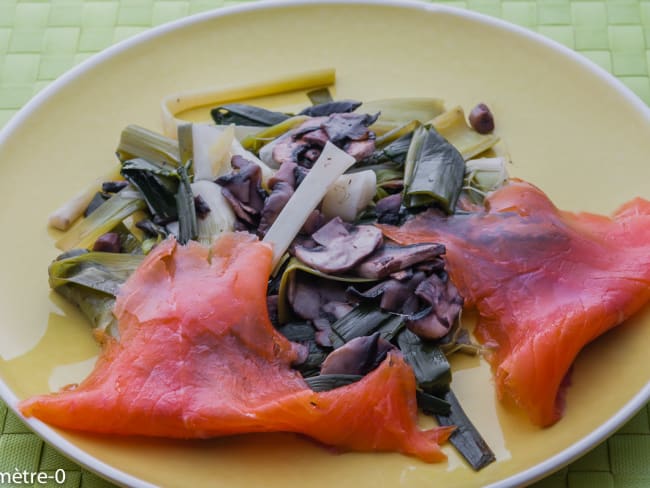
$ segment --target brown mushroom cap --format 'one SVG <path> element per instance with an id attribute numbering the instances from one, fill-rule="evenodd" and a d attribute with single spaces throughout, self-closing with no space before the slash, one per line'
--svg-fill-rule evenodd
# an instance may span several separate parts
<path id="1" fill-rule="evenodd" d="M 386 244 L 380 248 L 356 267 L 356 274 L 362 277 L 378 279 L 386 277 L 391 274 L 407 268 L 421 262 L 433 260 L 444 254 L 445 250 L 444 245 L 436 243 L 424 243 L 405 246 L 400 246 L 392 244 Z"/>
<path id="2" fill-rule="evenodd" d="M 407 323 L 407 328 L 419 336 L 426 339 L 439 339 L 447 334 L 458 317 L 462 309 L 463 301 L 456 288 L 450 280 L 442 278 L 435 274 L 433 274 L 425 280 L 421 282 L 415 290 L 415 294 L 423 301 L 430 304 L 432 309 L 431 312 L 424 317 Z"/>
<path id="3" fill-rule="evenodd" d="M 341 374 L 364 375 L 376 368 L 386 356 L 389 351 L 396 348 L 391 343 L 380 337 L 379 333 L 376 333 L 371 336 L 365 336 L 356 338 L 351 340 L 343 346 L 330 353 L 321 365 L 321 374 Z"/>
<path id="4" fill-rule="evenodd" d="M 351 269 L 374 251 L 382 243 L 382 233 L 378 228 L 368 225 L 351 226 L 344 223 L 339 217 L 335 217 L 313 234 L 312 238 L 318 245 L 312 248 L 308 248 L 301 244 L 294 246 L 294 253 L 296 257 L 309 266 L 322 272 L 332 274 L 344 272 Z"/>

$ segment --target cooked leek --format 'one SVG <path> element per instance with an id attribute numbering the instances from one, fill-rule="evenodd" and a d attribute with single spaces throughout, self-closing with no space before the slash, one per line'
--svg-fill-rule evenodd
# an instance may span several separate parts
<path id="1" fill-rule="evenodd" d="M 126 192 L 124 190 L 114 195 L 97 209 L 87 218 L 77 221 L 56 243 L 57 248 L 66 251 L 76 247 L 83 248 L 90 248 L 98 237 L 105 233 L 110 231 L 124 219 L 138 210 L 144 209 L 147 205 L 140 196 L 131 191 Z"/>
<path id="2" fill-rule="evenodd" d="M 211 181 L 205 180 L 198 180 L 191 184 L 192 193 L 196 196 L 200 196 L 211 211 L 205 217 L 197 219 L 197 240 L 206 245 L 211 245 L 221 233 L 233 230 L 236 217 L 231 207 L 223 195 L 220 186 Z"/>
<path id="3" fill-rule="evenodd" d="M 264 237 L 264 241 L 273 244 L 273 267 L 275 267 L 302 227 L 307 218 L 318 205 L 339 176 L 343 174 L 356 160 L 352 157 L 329 142 L 325 146 L 320 156 L 305 178 L 280 213 L 273 224 Z"/>
<path id="4" fill-rule="evenodd" d="M 291 115 L 280 112 L 273 111 L 251 105 L 238 103 L 232 103 L 219 106 L 211 110 L 211 115 L 215 123 L 219 125 L 226 125 L 230 124 L 251 126 L 268 127 L 281 123 L 291 117 Z"/>
<path id="5" fill-rule="evenodd" d="M 323 392 L 351 384 L 360 380 L 364 377 L 360 375 L 346 374 L 328 374 L 324 375 L 319 375 L 304 379 L 311 389 L 316 392 Z"/>
<path id="6" fill-rule="evenodd" d="M 218 177 L 228 173 L 232 168 L 230 162 L 232 156 L 231 151 L 232 142 L 235 137 L 235 131 L 234 126 L 219 127 L 203 124 L 192 124 L 193 151 L 193 163 L 194 181 L 201 180 L 214 180 Z"/>
<path id="7" fill-rule="evenodd" d="M 330 338 L 335 349 L 341 347 L 346 343 L 355 338 L 370 335 L 376 331 L 380 331 L 380 337 L 390 340 L 403 325 L 405 320 L 404 318 L 381 310 L 376 304 L 368 303 L 361 303 L 348 313 L 332 324 Z"/>
<path id="8" fill-rule="evenodd" d="M 65 203 L 51 214 L 48 219 L 48 225 L 53 228 L 63 231 L 67 231 L 78 218 L 82 216 L 87 207 L 97 193 L 103 182 L 108 181 L 112 181 L 120 178 L 119 170 L 114 169 L 105 175 L 97 179 L 90 185 Z"/>
<path id="9" fill-rule="evenodd" d="M 157 162 L 164 162 L 172 166 L 176 166 L 180 163 L 179 148 L 178 142 L 174 139 L 169 138 L 145 128 L 135 125 L 129 125 L 122 131 L 119 144 L 116 152 L 119 159 L 123 162 L 131 159 L 140 158 L 150 161 Z"/>
<path id="10" fill-rule="evenodd" d="M 83 253 L 76 253 L 69 257 L 63 257 L 52 262 L 48 269 L 49 281 L 51 288 L 56 289 L 61 286 L 69 284 L 80 286 L 111 295 L 116 295 L 120 287 L 143 260 L 143 256 L 134 254 L 97 252 L 85 252 Z"/>
<path id="11" fill-rule="evenodd" d="M 496 190 L 502 186 L 508 181 L 509 177 L 506 166 L 507 162 L 504 157 L 494 157 L 492 158 L 483 158 L 473 159 L 466 162 L 464 186 L 464 190 L 468 192 L 470 197 L 479 202 L 482 201 L 484 196 L 488 193 Z"/>
<path id="12" fill-rule="evenodd" d="M 434 415 L 441 426 L 455 426 L 456 428 L 449 439 L 452 444 L 471 466 L 474 470 L 479 470 L 496 460 L 495 454 L 493 452 L 464 412 L 452 390 L 450 390 L 444 394 L 443 399 L 450 404 L 450 413 L 447 415 Z"/>
<path id="13" fill-rule="evenodd" d="M 114 336 L 117 331 L 117 324 L 112 312 L 114 304 L 114 298 L 120 287 L 143 260 L 143 255 L 105 253 L 101 252 L 86 252 L 73 254 L 54 261 L 48 269 L 50 287 L 69 301 L 78 306 L 80 310 L 90 321 L 95 331 L 95 335 L 100 341 L 104 332 Z"/>
<path id="14" fill-rule="evenodd" d="M 340 176 L 328 191 L 322 201 L 321 210 L 327 219 L 339 216 L 345 221 L 352 222 L 356 219 L 359 213 L 371 203 L 376 193 L 377 177 L 374 171 L 366 170 Z"/>
<path id="15" fill-rule="evenodd" d="M 412 121 L 427 122 L 438 116 L 444 112 L 444 104 L 442 100 L 434 98 L 393 98 L 364 102 L 361 109 L 363 112 L 372 113 L 381 112 L 380 118 L 371 126 L 372 130 L 379 134 L 383 134 Z"/>
<path id="16" fill-rule="evenodd" d="M 179 179 L 178 189 L 175 195 L 179 223 L 178 242 L 181 244 L 185 244 L 191 240 L 195 240 L 198 236 L 197 221 L 194 199 L 188 174 L 188 166 L 179 166 L 177 172 Z"/>
<path id="17" fill-rule="evenodd" d="M 492 147 L 499 141 L 499 137 L 492 133 L 483 135 L 475 131 L 467 124 L 463 110 L 460 106 L 440 115 L 431 121 L 434 128 L 450 143 L 460 152 L 465 160 L 471 159 L 473 157 L 486 151 Z"/>
<path id="18" fill-rule="evenodd" d="M 408 151 L 405 165 L 404 188 L 404 204 L 409 207 L 423 206 L 434 202 L 448 213 L 453 213 L 457 200 L 462 188 L 465 169 L 464 159 L 456 149 L 432 128 L 424 126 L 415 131 Z"/>
<path id="19" fill-rule="evenodd" d="M 436 396 L 417 389 L 416 396 L 418 406 L 423 412 L 432 415 L 436 414 L 447 415 L 451 412 L 451 407 L 450 403 Z"/>
<path id="20" fill-rule="evenodd" d="M 335 82 L 335 69 L 321 69 L 283 77 L 272 80 L 217 90 L 211 89 L 172 94 L 164 98 L 161 105 L 164 133 L 170 137 L 176 137 L 178 124 L 183 122 L 176 118 L 177 114 L 194 107 L 213 106 L 265 96 L 315 88 L 330 86 Z"/>
<path id="21" fill-rule="evenodd" d="M 123 163 L 121 172 L 125 179 L 138 189 L 153 216 L 161 222 L 168 222 L 177 219 L 178 215 L 177 205 L 175 196 L 178 190 L 178 179 L 176 168 L 172 168 L 168 165 L 153 162 L 138 158 Z"/>
<path id="22" fill-rule="evenodd" d="M 333 100 L 332 96 L 328 87 L 324 87 L 318 89 L 312 90 L 306 93 L 307 96 L 312 104 L 313 105 L 317 105 L 325 103 L 332 102 Z"/>
<path id="23" fill-rule="evenodd" d="M 435 343 L 426 342 L 409 330 L 403 330 L 397 338 L 399 347 L 406 361 L 412 367 L 419 387 L 428 393 L 436 394 L 443 393 L 448 390 L 451 379 L 451 370 L 450 365 L 445 355 Z"/>
<path id="24" fill-rule="evenodd" d="M 261 159 L 267 164 L 272 166 L 272 158 L 268 159 L 262 156 L 260 151 L 265 147 L 270 146 L 272 142 L 290 130 L 305 122 L 310 117 L 303 115 L 299 115 L 290 118 L 278 124 L 261 130 L 254 134 L 243 139 L 241 143 L 244 148 L 248 150 L 259 154 Z"/>

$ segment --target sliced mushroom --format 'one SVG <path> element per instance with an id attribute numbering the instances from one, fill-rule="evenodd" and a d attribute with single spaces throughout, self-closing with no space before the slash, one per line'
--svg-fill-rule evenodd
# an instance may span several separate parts
<path id="1" fill-rule="evenodd" d="M 262 177 L 261 168 L 256 164 L 240 156 L 233 156 L 231 163 L 235 171 L 222 176 L 214 181 L 222 187 L 223 196 L 227 199 L 236 215 L 242 220 L 249 224 L 253 225 L 263 208 L 266 195 L 261 185 Z"/>
<path id="2" fill-rule="evenodd" d="M 356 274 L 365 278 L 380 279 L 421 262 L 434 260 L 446 252 L 444 245 L 436 243 L 424 243 L 405 246 L 401 246 L 390 244 L 386 244 L 380 248 L 356 267 Z"/>
<path id="3" fill-rule="evenodd" d="M 327 102 L 312 106 L 302 110 L 298 115 L 319 116 L 326 116 L 335 113 L 343 113 L 352 112 L 361 106 L 362 103 L 354 100 L 341 100 L 335 101 Z"/>
<path id="4" fill-rule="evenodd" d="M 438 339 L 445 336 L 449 331 L 461 312 L 464 301 L 451 281 L 447 279 L 445 274 L 442 278 L 436 274 L 433 274 L 416 287 L 415 294 L 422 300 L 431 305 L 432 311 L 424 317 L 413 321 L 407 322 L 407 327 L 413 332 L 419 336 L 426 339 Z"/>
<path id="5" fill-rule="evenodd" d="M 331 142 L 347 152 L 358 160 L 364 159 L 375 151 L 374 133 L 369 130 L 369 126 L 376 121 L 379 114 L 336 113 L 325 117 L 313 117 L 285 134 L 272 143 L 272 159 L 275 164 L 283 164 L 287 162 L 292 162 L 309 168 L 318 157 L 326 142 Z"/>
<path id="6" fill-rule="evenodd" d="M 294 250 L 294 255 L 304 263 L 324 273 L 341 273 L 350 269 L 372 253 L 382 243 L 382 232 L 374 226 L 365 225 L 355 226 L 347 225 L 337 216 L 313 234 L 312 238 L 319 246 L 308 248 L 302 245 L 295 245 Z"/>
<path id="7" fill-rule="evenodd" d="M 287 298 L 294 312 L 300 317 L 304 319 L 313 321 L 326 316 L 326 314 L 323 310 L 323 306 L 331 302 L 344 302 L 346 298 L 345 291 L 345 284 L 330 280 L 316 279 L 312 276 L 307 277 L 302 273 L 297 272 L 292 275 L 287 295 Z"/>
<path id="8" fill-rule="evenodd" d="M 341 374 L 364 375 L 376 368 L 386 357 L 387 353 L 396 348 L 391 343 L 381 338 L 378 332 L 370 336 L 364 336 L 353 339 L 341 347 L 329 354 L 321 366 L 321 374 Z"/>
<path id="9" fill-rule="evenodd" d="M 260 222 L 257 230 L 263 236 L 275 221 L 277 217 L 292 196 L 294 192 L 293 188 L 286 182 L 280 181 L 275 184 L 272 191 L 265 201 L 264 206 L 261 212 Z"/>
<path id="10" fill-rule="evenodd" d="M 273 189 L 276 184 L 280 182 L 284 182 L 291 186 L 291 187 L 295 189 L 296 185 L 295 168 L 296 170 L 297 164 L 290 162 L 288 162 L 281 165 L 279 169 L 269 178 L 268 183 L 269 188 Z"/>
<path id="11" fill-rule="evenodd" d="M 364 292 L 360 292 L 352 287 L 348 288 L 348 293 L 357 298 L 370 299 L 375 299 L 380 297 L 380 308 L 387 311 L 408 315 L 412 315 L 418 311 L 419 304 L 415 292 L 418 286 L 426 279 L 426 275 L 421 271 L 416 273 L 412 273 L 409 280 L 400 282 L 394 279 L 385 280 Z"/>
<path id="12" fill-rule="evenodd" d="M 330 141 L 335 144 L 339 144 L 346 140 L 359 141 L 368 139 L 371 134 L 368 127 L 376 121 L 380 113 L 374 115 L 353 113 L 346 113 L 344 114 L 332 114 L 322 123 L 322 127 L 327 134 Z"/>
<path id="13" fill-rule="evenodd" d="M 381 199 L 376 203 L 375 210 L 378 223 L 393 225 L 398 225 L 400 218 L 400 212 L 402 201 L 402 195 L 398 193 L 396 194 L 390 195 Z"/>

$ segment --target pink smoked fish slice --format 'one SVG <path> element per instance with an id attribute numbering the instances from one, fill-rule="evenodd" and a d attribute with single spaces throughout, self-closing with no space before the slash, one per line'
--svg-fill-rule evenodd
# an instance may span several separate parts
<path id="1" fill-rule="evenodd" d="M 416 383 L 411 369 L 399 354 L 391 353 L 381 365 L 359 382 L 324 393 L 314 393 L 291 366 L 297 355 L 294 345 L 276 332 L 269 320 L 266 305 L 266 288 L 271 266 L 272 249 L 246 233 L 224 235 L 211 250 L 195 243 L 182 246 L 170 239 L 160 244 L 147 258 L 123 287 L 116 303 L 115 313 L 119 321 L 120 339 L 107 342 L 93 372 L 76 389 L 32 398 L 21 403 L 20 408 L 24 414 L 63 428 L 113 434 L 197 438 L 255 432 L 283 431 L 300 433 L 343 450 L 376 451 L 398 451 L 432 462 L 446 459 L 438 444 L 446 440 L 452 430 L 440 428 L 423 431 L 417 427 Z"/>
<path id="2" fill-rule="evenodd" d="M 468 304 L 476 306 L 480 317 L 475 332 L 478 339 L 492 351 L 487 355 L 494 371 L 497 390 L 501 397 L 510 398 L 527 412 L 533 422 L 548 427 L 563 416 L 562 383 L 578 353 L 589 342 L 634 314 L 650 300 L 650 202 L 637 198 L 624 205 L 611 218 L 587 213 L 577 214 L 558 210 L 541 190 L 523 181 L 514 181 L 488 197 L 485 211 L 445 218 L 431 213 L 424 213 L 400 227 L 382 226 L 385 236 L 402 244 L 440 242 L 446 246 L 446 258 L 451 278 Z"/>

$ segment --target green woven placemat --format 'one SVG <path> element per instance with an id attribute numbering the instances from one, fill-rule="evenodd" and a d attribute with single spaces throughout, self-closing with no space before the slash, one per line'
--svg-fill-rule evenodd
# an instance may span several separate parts
<path id="1" fill-rule="evenodd" d="M 159 24 L 205 10 L 242 3 L 247 0 L 0 0 L 0 127 L 44 86 L 80 61 L 114 43 Z M 646 102 L 650 104 L 650 1 L 628 0 L 593 1 L 589 0 L 468 0 L 438 2 L 489 14 L 537 31 L 581 53 L 618 77 Z M 642 410 L 618 432 L 591 452 L 564 469 L 535 484 L 534 488 L 650 488 L 650 405 Z M 65 483 L 59 484 L 53 479 L 39 486 L 98 488 L 112 485 L 68 460 L 27 430 L 0 400 L 0 473 L 26 470 L 54 475 L 59 470 L 65 470 Z"/>

